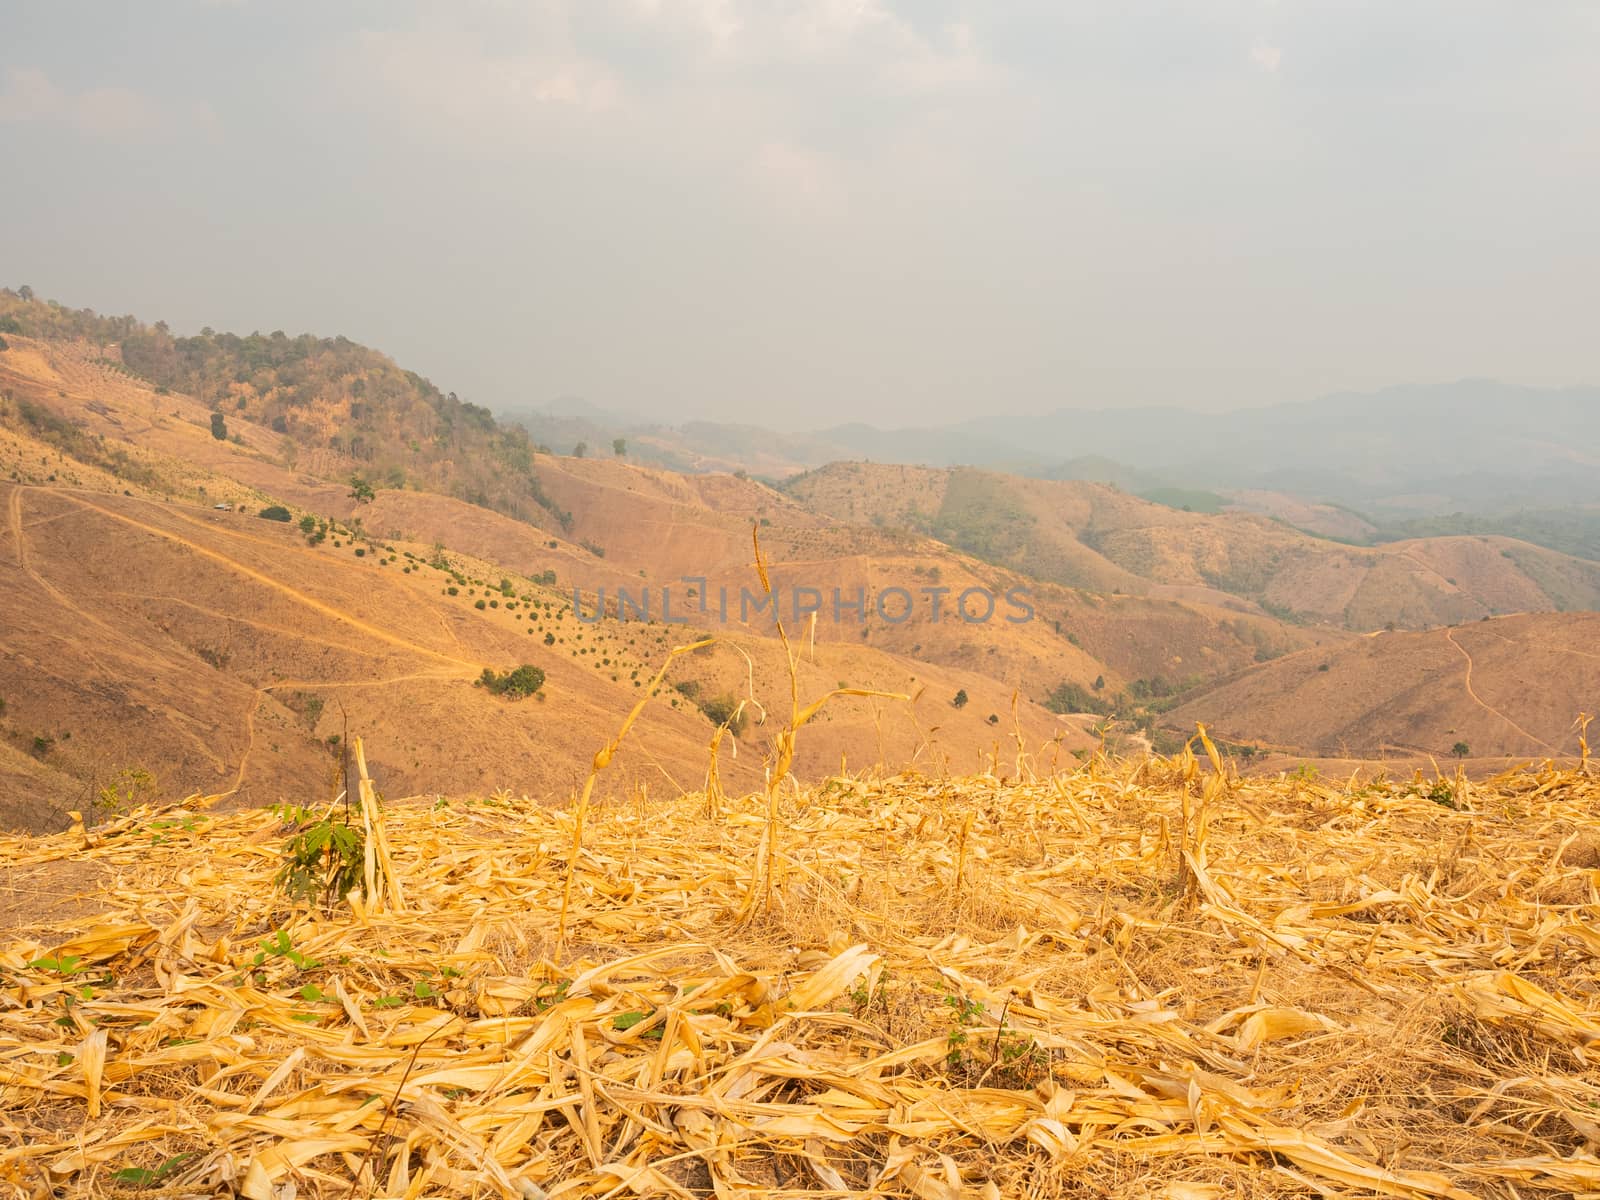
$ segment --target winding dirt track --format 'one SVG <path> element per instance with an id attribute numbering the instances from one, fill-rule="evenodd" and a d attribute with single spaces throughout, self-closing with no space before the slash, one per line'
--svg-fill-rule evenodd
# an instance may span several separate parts
<path id="1" fill-rule="evenodd" d="M 15 485 L 12 489 L 9 504 L 9 521 L 18 566 L 42 591 L 59 605 L 89 624 L 99 628 L 113 637 L 118 636 L 118 632 L 95 613 L 78 605 L 41 575 L 28 560 L 24 531 L 23 510 L 23 494 L 27 489 L 26 485 Z M 85 649 L 91 660 L 103 669 L 104 665 L 91 649 Z"/>
<path id="2" fill-rule="evenodd" d="M 354 628 L 371 638 L 462 668 L 480 670 L 484 664 L 440 652 L 368 623 L 224 554 L 201 545 L 181 535 L 118 513 L 77 496 L 67 495 L 71 502 L 109 518 L 177 544 L 280 593 L 308 608 Z"/>
<path id="3" fill-rule="evenodd" d="M 224 795 L 236 793 L 243 786 L 248 764 L 256 743 L 255 718 L 262 699 L 273 691 L 284 687 L 347 688 L 379 687 L 415 679 L 450 680 L 472 678 L 484 664 L 438 651 L 369 623 L 255 569 L 222 552 L 207 547 L 179 534 L 125 515 L 62 490 L 55 493 L 80 508 L 173 543 L 274 590 L 305 607 L 341 623 L 370 639 L 437 661 L 444 669 L 411 672 L 381 679 L 335 680 L 279 680 L 257 688 L 245 715 L 246 741 L 231 788 Z M 25 485 L 13 486 L 8 505 L 8 523 L 17 563 L 21 570 L 58 605 L 111 634 L 116 632 L 95 614 L 79 606 L 35 570 L 29 561 L 26 548 L 23 497 Z M 348 652 L 371 656 L 373 651 L 267 625 L 231 614 L 210 610 L 175 597 L 148 597 L 185 605 L 222 617 Z M 216 528 L 176 512 L 176 518 L 215 533 L 219 532 L 282 550 L 279 544 L 242 532 Z M 210 746 L 204 747 L 209 756 L 221 766 Z"/>
<path id="4" fill-rule="evenodd" d="M 1480 697 L 1473 687 L 1472 678 L 1474 664 L 1471 655 L 1456 639 L 1454 630 L 1446 628 L 1445 633 L 1448 640 L 1462 655 L 1466 662 L 1465 689 L 1469 697 L 1483 709 L 1499 719 L 1527 739 L 1556 755 L 1561 754 L 1558 749 L 1525 729 L 1496 708 L 1489 704 Z"/>

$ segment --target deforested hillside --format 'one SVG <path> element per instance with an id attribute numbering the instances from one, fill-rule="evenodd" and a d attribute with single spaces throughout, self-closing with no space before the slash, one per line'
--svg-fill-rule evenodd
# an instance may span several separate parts
<path id="1" fill-rule="evenodd" d="M 46 826 L 127 771 L 151 771 L 166 786 L 280 797 L 329 772 L 329 713 L 340 703 L 388 747 L 376 766 L 384 786 L 415 788 L 428 761 L 455 791 L 532 780 L 554 793 L 573 786 L 584 760 L 569 723 L 545 728 L 534 704 L 480 711 L 479 675 L 531 665 L 596 706 L 636 692 L 679 636 L 707 633 L 719 641 L 671 673 L 660 772 L 683 787 L 710 731 L 745 698 L 753 718 L 731 772 L 751 771 L 773 732 L 756 718 L 782 701 L 787 669 L 770 610 L 753 605 L 752 529 L 759 535 L 808 688 L 851 682 L 911 698 L 907 705 L 853 699 L 831 706 L 800 753 L 803 773 L 869 760 L 968 770 L 1016 726 L 1031 743 L 1082 752 L 1103 735 L 1118 750 L 1171 749 L 1193 702 L 1275 660 L 1327 659 L 1359 629 L 1430 627 L 1501 611 L 1600 607 L 1595 565 L 1506 538 L 1456 535 L 1359 548 L 1317 539 L 1261 516 L 1183 511 L 1222 499 L 1172 492 L 1161 505 L 1100 483 L 1027 479 L 977 470 L 835 463 L 779 489 L 741 474 L 685 474 L 633 463 L 625 443 L 592 455 L 538 455 L 536 512 L 459 495 L 471 439 L 414 451 L 417 470 L 403 478 L 367 469 L 330 425 L 279 434 L 272 422 L 328 413 L 392 433 L 453 410 L 488 439 L 501 433 L 366 350 L 340 341 L 198 335 L 198 340 L 12 296 L 10 323 L 34 322 L 0 349 L 0 473 L 17 485 L 0 577 L 21 614 L 1 677 L 0 768 Z M 1359 741 L 1329 719 L 1349 705 L 1294 705 L 1304 726 L 1277 737 L 1278 711 L 1247 721 L 1208 712 L 1237 744 L 1342 759 L 1361 745 L 1424 759 L 1450 725 Z M 150 381 L 121 361 L 127 346 L 158 346 L 171 342 L 163 371 L 198 395 Z M 485 777 L 475 747 L 505 720 L 503 774 Z M 353 614 L 363 627 L 411 631 L 376 654 L 347 624 Z M 1475 755 L 1518 751 L 1487 729 L 1468 739 Z M 1526 729 L 1513 698 L 1494 705 Z M 1400 640 L 1391 679 L 1410 669 Z M 327 593 L 301 614 L 311 581 Z"/>
<path id="2" fill-rule="evenodd" d="M 194 396 L 150 385 L 83 341 L 16 336 L 0 358 L 0 473 L 29 486 L 82 490 L 252 514 L 273 508 L 339 528 L 365 546 L 376 539 L 431 561 L 441 549 L 476 559 L 483 580 L 512 575 L 568 602 L 576 589 L 588 614 L 602 601 L 615 618 L 622 594 L 654 596 L 652 618 L 665 621 L 664 590 L 679 589 L 673 620 L 689 619 L 722 635 L 751 638 L 753 659 L 773 664 L 771 615 L 745 617 L 738 597 L 754 585 L 749 538 L 759 528 L 786 603 L 806 594 L 819 598 L 817 628 L 794 618 L 810 654 L 851 661 L 891 690 L 924 696 L 923 724 L 946 741 L 929 755 L 970 765 L 975 745 L 991 743 L 1016 697 L 1026 714 L 1041 704 L 1073 717 L 1060 728 L 1075 746 L 1092 740 L 1087 730 L 1112 709 L 1149 726 L 1143 703 L 1265 659 L 1328 640 L 1325 632 L 1282 624 L 1239 600 L 1207 591 L 1192 599 L 1112 597 L 1042 583 L 1025 572 L 1002 569 L 920 534 L 853 524 L 814 512 L 762 483 L 738 476 L 673 473 L 636 466 L 622 457 L 540 456 L 543 495 L 569 518 L 562 529 L 545 529 L 460 499 L 346 470 L 352 463 L 295 444 L 253 421 L 228 418 Z M 710 678 L 682 683 L 716 685 L 708 700 L 738 690 L 748 671 L 731 659 Z M 230 745 L 246 709 L 230 703 L 211 710 L 222 741 Z M 877 745 L 839 727 L 836 748 L 857 760 L 878 755 Z M 974 607 L 1013 595 L 989 620 L 956 611 L 963 595 L 984 597 Z M 51 812 L 63 809 L 75 783 L 49 789 Z M 906 619 L 905 599 L 922 605 L 935 592 L 947 599 Z M 68 775 L 81 780 L 112 768 L 79 762 Z M 710 600 L 732 595 L 729 610 Z M 171 771 L 172 755 L 153 755 Z"/>
<path id="3" fill-rule="evenodd" d="M 1215 688 L 1201 690 L 1167 715 L 1173 728 L 1204 720 L 1221 736 L 1312 756 L 1373 759 L 1431 754 L 1443 761 L 1453 755 L 1475 759 L 1541 759 L 1580 752 L 1580 714 L 1600 713 L 1600 613 L 1518 615 L 1429 631 L 1383 634 L 1289 656 L 1247 671 Z"/>
<path id="4" fill-rule="evenodd" d="M 146 325 L 131 316 L 107 317 L 0 289 L 0 327 L 35 342 L 17 340 L 18 350 L 43 355 L 51 372 L 69 387 L 99 389 L 144 383 L 154 394 L 147 403 L 154 409 L 168 393 L 190 396 L 208 412 L 208 424 L 221 440 L 244 435 L 304 473 L 343 480 L 357 472 L 372 485 L 396 488 L 415 487 L 455 497 L 555 529 L 570 518 L 545 498 L 534 463 L 535 449 L 524 429 L 498 424 L 488 409 L 463 401 L 377 351 L 340 337 L 254 333 L 244 336 L 206 329 L 194 336 L 174 336 L 164 324 Z M 26 387 L 14 374 L 0 382 Z"/>
<path id="5" fill-rule="evenodd" d="M 817 605 L 821 636 L 864 643 L 930 662 L 980 671 L 1011 683 L 1040 701 L 1064 680 L 1086 688 L 1099 678 L 1110 695 L 1139 679 L 1161 677 L 1171 683 L 1208 680 L 1246 665 L 1340 637 L 1337 633 L 1282 622 L 1233 597 L 1200 589 L 1195 597 L 1106 595 L 1042 580 L 1031 563 L 1009 570 L 918 532 L 855 523 L 809 507 L 757 481 L 722 475 L 685 476 L 607 460 L 558 457 L 542 465 L 549 493 L 576 516 L 570 536 L 593 553 L 589 561 L 572 562 L 570 579 L 583 590 L 659 591 L 663 584 L 704 590 L 707 603 L 694 602 L 698 620 L 741 623 L 740 592 L 750 586 L 749 529 L 754 522 L 773 557 L 775 576 L 788 597 L 809 589 Z M 964 620 L 956 606 L 968 590 L 997 600 L 990 620 Z M 917 469 L 892 468 L 894 477 L 915 481 Z M 1003 601 L 1011 593 L 1026 597 L 1027 611 Z M 973 614 L 988 611 L 985 599 L 973 601 Z M 931 598 L 942 597 L 937 616 Z M 885 593 L 898 597 L 878 606 Z M 865 597 L 862 609 L 847 607 Z"/>
<path id="6" fill-rule="evenodd" d="M 423 544 L 387 539 L 306 513 L 219 511 L 110 493 L 0 483 L 0 610 L 7 614 L 0 646 L 0 826 L 59 827 L 70 809 L 93 813 L 103 791 L 151 776 L 165 792 L 226 792 L 232 803 L 262 804 L 326 794 L 347 731 L 365 732 L 381 747 L 372 769 L 385 791 L 416 791 L 429 777 L 453 792 L 519 787 L 558 797 L 578 786 L 593 750 L 585 733 L 601 713 L 627 711 L 675 645 L 696 632 L 660 622 L 581 621 L 564 594 L 540 578 Z M 1002 736 L 1066 751 L 1093 746 L 1093 739 L 990 675 L 908 659 L 870 646 L 847 643 L 811 647 L 795 667 L 806 690 L 825 693 L 842 679 L 909 699 L 893 701 L 846 697 L 830 706 L 794 767 L 808 778 L 846 761 L 931 762 L 971 770 Z M 618 785 L 689 786 L 703 775 L 705 749 L 721 723 L 736 725 L 721 768 L 734 781 L 752 778 L 776 728 L 763 714 L 784 711 L 789 683 L 783 648 L 771 634 L 739 629 L 677 664 L 641 721 L 652 755 L 626 771 Z M 482 685 L 526 665 L 540 672 L 532 697 L 514 701 Z M 971 706 L 952 711 L 946 700 L 961 691 Z"/>
<path id="7" fill-rule="evenodd" d="M 1600 607 L 1600 565 L 1509 538 L 1481 536 L 1417 539 L 1361 548 L 1314 537 L 1271 518 L 1242 512 L 1199 513 L 1157 504 L 1100 483 L 1029 479 L 967 468 L 939 469 L 846 463 L 798 476 L 785 487 L 802 504 L 839 519 L 920 531 L 990 561 L 1026 571 L 1039 578 L 1096 591 L 1123 591 L 1220 603 L 1234 596 L 1287 619 L 1320 622 L 1360 632 L 1384 628 L 1425 628 L 1515 611 L 1565 611 Z"/>

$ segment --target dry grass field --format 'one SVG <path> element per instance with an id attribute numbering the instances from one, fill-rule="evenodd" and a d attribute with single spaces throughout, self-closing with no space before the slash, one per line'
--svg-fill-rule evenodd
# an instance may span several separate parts
<path id="1" fill-rule="evenodd" d="M 836 777 L 808 790 L 644 795 L 579 812 L 526 798 L 377 800 L 366 786 L 348 824 L 361 837 L 348 894 L 292 903 L 275 883 L 289 838 L 327 824 L 327 813 L 212 812 L 203 798 L 44 838 L 0 840 L 0 1186 L 16 1196 L 127 1195 L 588 1197 L 819 1196 L 965 1197 L 1564 1196 L 1600 1193 L 1600 1087 L 1589 1058 L 1599 1037 L 1600 789 L 1585 760 L 1472 782 L 1463 777 L 1352 780 L 1241 779 L 1199 745 L 1173 760 L 1090 762 L 1064 775 L 1020 755 L 979 776 Z"/>

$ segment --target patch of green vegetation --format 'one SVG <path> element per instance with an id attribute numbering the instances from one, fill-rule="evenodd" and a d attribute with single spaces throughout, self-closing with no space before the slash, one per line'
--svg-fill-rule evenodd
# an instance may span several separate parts
<path id="1" fill-rule="evenodd" d="M 110 783 L 98 788 L 92 806 L 95 821 L 123 816 L 139 805 L 147 803 L 154 798 L 156 791 L 156 780 L 152 773 L 139 766 L 122 769 Z"/>
<path id="2" fill-rule="evenodd" d="M 495 694 L 502 695 L 514 700 L 535 694 L 542 688 L 546 678 L 545 673 L 540 667 L 524 664 L 505 674 L 499 674 L 486 667 L 475 685 L 483 687 Z"/>
<path id="3" fill-rule="evenodd" d="M 1188 512 L 1215 514 L 1222 512 L 1230 502 L 1221 495 L 1205 490 L 1170 487 L 1158 487 L 1139 493 L 1140 498 L 1168 507 Z"/>
<path id="4" fill-rule="evenodd" d="M 1579 558 L 1600 562 L 1600 507 L 1570 507 L 1522 511 L 1498 515 L 1482 515 L 1457 512 L 1450 515 L 1418 518 L 1384 524 L 1373 540 L 1377 542 L 1389 542 L 1414 538 L 1442 536 L 1500 536 L 1514 538 Z"/>
<path id="5" fill-rule="evenodd" d="M 157 1187 L 178 1170 L 184 1162 L 196 1156 L 197 1152 L 191 1151 L 169 1157 L 154 1168 L 136 1167 L 121 1168 L 113 1172 L 111 1176 L 113 1182 L 121 1186 L 147 1189 Z"/>
<path id="6" fill-rule="evenodd" d="M 699 706 L 702 713 L 715 725 L 726 726 L 735 737 L 741 736 L 747 724 L 747 718 L 740 700 L 732 694 L 723 694 L 701 700 Z"/>
<path id="7" fill-rule="evenodd" d="M 951 472 L 939 510 L 930 518 L 914 512 L 909 516 L 913 528 L 989 561 L 1000 563 L 1012 562 L 1025 553 L 1030 545 L 1037 519 L 1020 508 L 1010 493 L 1005 476 L 963 467 Z"/>
<path id="8" fill-rule="evenodd" d="M 1104 698 L 1071 681 L 1062 681 L 1051 691 L 1044 701 L 1044 706 L 1049 710 L 1058 714 L 1077 713 L 1091 713 L 1099 715 L 1110 715 L 1117 710 L 1115 702 Z"/>

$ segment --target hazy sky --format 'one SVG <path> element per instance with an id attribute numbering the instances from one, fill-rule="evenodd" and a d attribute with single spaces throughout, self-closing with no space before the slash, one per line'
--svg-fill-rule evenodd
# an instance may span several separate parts
<path id="1" fill-rule="evenodd" d="M 377 346 L 447 389 L 495 407 L 568 395 L 638 411 L 803 427 L 853 419 L 916 424 L 1002 411 L 1166 401 L 1219 409 L 1401 382 L 1491 376 L 1532 384 L 1600 381 L 1600 5 L 1588 0 L 983 0 L 794 0 L 451 0 L 450 4 L 0 0 L 0 279 L 73 304 L 198 327 L 340 333 Z"/>

